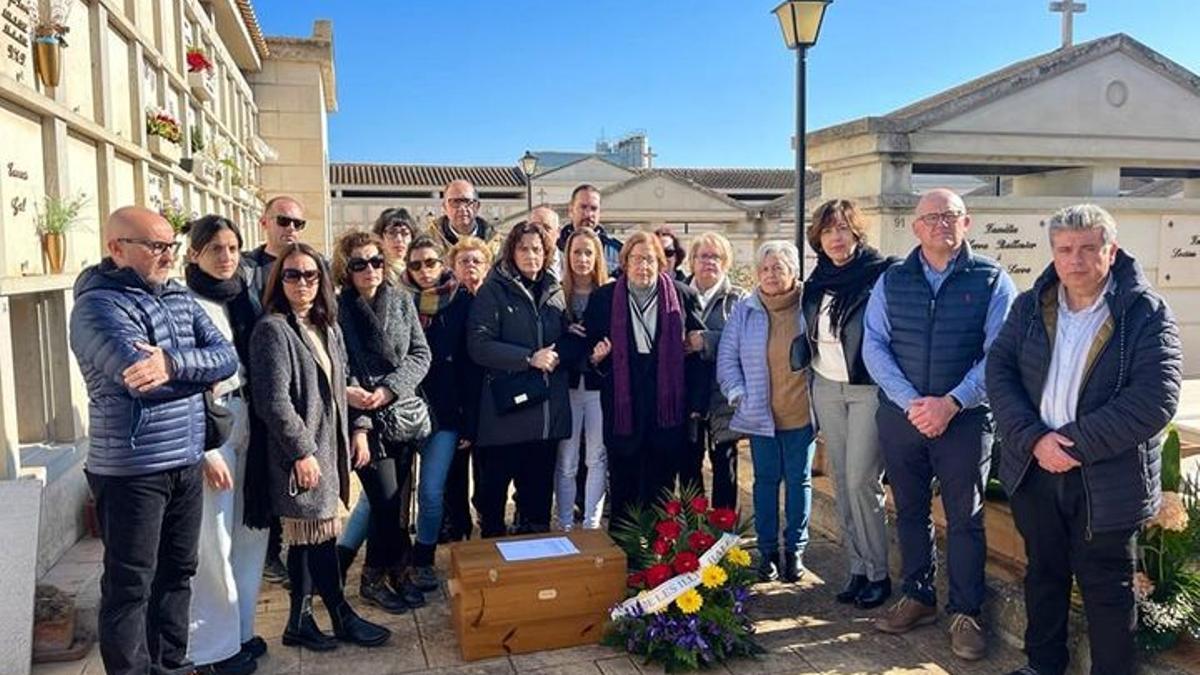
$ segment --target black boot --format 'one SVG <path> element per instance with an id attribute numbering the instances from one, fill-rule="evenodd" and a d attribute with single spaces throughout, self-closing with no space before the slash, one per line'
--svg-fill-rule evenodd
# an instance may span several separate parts
<path id="1" fill-rule="evenodd" d="M 881 606 L 891 596 L 892 590 L 890 579 L 888 576 L 883 579 L 875 582 L 869 582 L 860 592 L 855 600 L 855 605 L 860 609 L 872 609 Z"/>
<path id="2" fill-rule="evenodd" d="M 423 544 L 417 541 L 413 549 L 413 568 L 411 577 L 414 587 L 423 592 L 431 592 L 437 590 L 439 586 L 439 581 L 434 566 L 436 545 Z"/>
<path id="3" fill-rule="evenodd" d="M 334 632 L 338 640 L 355 644 L 365 647 L 372 647 L 379 646 L 387 642 L 391 635 L 391 630 L 368 621 L 358 616 L 348 602 L 343 601 L 339 606 L 330 610 L 330 616 L 333 624 Z"/>
<path id="4" fill-rule="evenodd" d="M 339 570 L 343 586 L 345 586 L 346 579 L 349 569 L 352 565 L 357 553 L 356 549 L 340 546 L 336 548 L 339 562 Z"/>
<path id="5" fill-rule="evenodd" d="M 388 573 L 388 582 L 394 593 L 400 597 L 409 607 L 414 609 L 424 607 L 426 603 L 424 593 L 415 584 L 412 580 L 407 567 L 395 567 Z"/>
<path id="6" fill-rule="evenodd" d="M 837 602 L 843 604 L 854 604 L 861 591 L 867 586 L 869 580 L 866 575 L 853 574 L 848 580 L 845 586 L 835 597 Z"/>
<path id="7" fill-rule="evenodd" d="M 378 607 L 391 614 L 402 614 L 408 611 L 409 605 L 389 587 L 386 576 L 382 570 L 364 567 L 360 580 L 360 597 L 365 601 Z"/>
<path id="8" fill-rule="evenodd" d="M 288 623 L 282 636 L 282 644 L 286 646 L 301 646 L 314 651 L 329 651 L 337 648 L 338 643 L 328 635 L 323 633 L 315 621 L 312 611 L 311 598 L 306 597 L 299 601 L 293 600 L 290 608 Z"/>
<path id="9" fill-rule="evenodd" d="M 758 568 L 758 574 L 760 582 L 772 582 L 778 580 L 779 576 L 779 556 L 776 551 L 768 555 L 764 555 L 760 561 Z"/>
<path id="10" fill-rule="evenodd" d="M 806 572 L 806 570 L 803 565 L 801 557 L 796 552 L 785 552 L 783 578 L 786 582 L 793 583 L 799 582 Z"/>

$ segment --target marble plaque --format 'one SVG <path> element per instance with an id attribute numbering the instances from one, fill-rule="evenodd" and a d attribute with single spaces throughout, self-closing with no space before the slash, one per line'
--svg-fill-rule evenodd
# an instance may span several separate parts
<path id="1" fill-rule="evenodd" d="M 1157 284 L 1161 287 L 1193 287 L 1200 286 L 1200 215 L 1173 215 L 1162 217 L 1159 241 L 1159 260 Z"/>
<path id="2" fill-rule="evenodd" d="M 35 87 L 31 30 L 31 18 L 19 0 L 0 0 L 0 72 L 32 88 Z"/>
<path id="3" fill-rule="evenodd" d="M 991 258 L 1000 263 L 1010 275 L 1018 288 L 1022 290 L 1029 289 L 1051 260 L 1046 227 L 1046 218 L 1035 215 L 972 213 L 972 226 L 968 230 L 967 236 L 974 252 Z"/>

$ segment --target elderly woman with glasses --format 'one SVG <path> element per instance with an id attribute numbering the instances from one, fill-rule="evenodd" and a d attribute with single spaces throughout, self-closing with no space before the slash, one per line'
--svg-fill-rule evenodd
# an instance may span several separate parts
<path id="1" fill-rule="evenodd" d="M 390 638 L 390 630 L 360 618 L 347 601 L 342 588 L 335 541 L 341 527 L 338 503 L 348 502 L 350 469 L 366 466 L 370 460 L 367 434 L 371 421 L 347 405 L 347 355 L 338 321 L 333 282 L 319 254 L 311 247 L 300 242 L 284 248 L 271 271 L 263 300 L 265 314 L 255 328 L 250 343 L 251 384 L 254 408 L 268 429 L 268 477 L 273 513 L 281 519 L 283 541 L 289 546 L 287 565 L 290 582 L 290 613 L 282 638 L 283 644 L 322 652 L 337 648 L 338 642 L 320 630 L 312 613 L 311 594 L 315 586 L 329 613 L 337 639 L 365 646 L 380 646 Z"/>
<path id="2" fill-rule="evenodd" d="M 760 555 L 759 576 L 764 582 L 779 578 L 779 489 L 782 482 L 785 490 L 784 562 L 783 579 L 796 583 L 804 574 L 802 559 L 807 542 L 811 495 L 811 469 L 814 446 L 806 371 L 793 371 L 791 360 L 792 342 L 806 333 L 800 306 L 799 252 L 794 244 L 786 241 L 768 241 L 759 248 L 756 257 L 757 288 L 734 308 L 721 335 L 716 371 L 722 392 L 735 410 L 729 428 L 750 436 L 754 476 L 753 494 L 755 527 Z"/>
<path id="3" fill-rule="evenodd" d="M 368 438 L 372 461 L 357 472 L 370 506 L 366 561 L 361 577 L 360 597 L 395 615 L 425 604 L 423 595 L 409 579 L 408 562 L 411 547 L 404 510 L 415 450 L 424 440 L 403 422 L 407 410 L 424 407 L 416 392 L 430 366 L 430 351 L 409 294 L 386 279 L 382 241 L 372 233 L 350 231 L 337 242 L 334 260 L 334 277 L 342 288 L 337 316 L 348 350 L 351 385 L 346 392 L 351 407 L 368 415 L 373 423 Z"/>

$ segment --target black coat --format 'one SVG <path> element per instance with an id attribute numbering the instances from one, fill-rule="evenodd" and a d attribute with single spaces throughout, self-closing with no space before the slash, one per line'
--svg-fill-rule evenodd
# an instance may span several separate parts
<path id="1" fill-rule="evenodd" d="M 876 385 L 875 381 L 867 370 L 863 356 L 864 319 L 867 302 L 877 279 L 877 276 L 863 285 L 846 307 L 842 320 L 841 343 L 846 362 L 850 385 Z M 824 293 L 812 294 L 802 300 L 802 312 L 805 319 L 811 355 L 817 352 L 818 322 L 821 304 L 824 298 Z M 893 263 L 899 262 L 899 258 L 889 258 Z"/>
<path id="2" fill-rule="evenodd" d="M 1156 514 L 1161 498 L 1161 447 L 1163 432 L 1178 408 L 1181 384 L 1182 351 L 1175 319 L 1163 298 L 1153 291 L 1136 261 L 1120 250 L 1111 271 L 1115 284 L 1104 298 L 1112 315 L 1097 337 L 1104 343 L 1086 371 L 1079 395 L 1076 420 L 1056 430 L 1076 443 L 1065 450 L 1082 463 L 1083 482 L 1088 496 L 1090 533 L 1133 529 Z M 1032 449 L 1038 439 L 1051 430 L 1041 420 L 1040 403 L 1053 351 L 1053 323 L 1057 318 L 1057 275 L 1050 265 L 1031 289 L 1019 295 L 988 354 L 986 370 L 987 391 L 1003 442 L 1000 460 L 1000 478 L 1010 494 L 1017 492 L 1033 460 Z"/>
<path id="3" fill-rule="evenodd" d="M 626 340 L 629 344 L 630 362 L 630 389 L 633 399 L 633 432 L 627 436 L 616 436 L 613 429 L 614 411 L 614 386 L 611 356 L 595 369 L 602 374 L 601 398 L 605 446 L 610 454 L 629 456 L 646 444 L 663 449 L 676 448 L 685 441 L 688 415 L 708 411 L 711 372 L 705 369 L 699 354 L 687 354 L 684 360 L 687 415 L 679 426 L 663 429 L 657 427 L 657 360 L 660 342 L 665 336 L 659 330 L 651 354 L 643 356 L 637 354 L 631 325 L 625 336 L 611 336 L 611 310 L 616 284 L 609 284 L 593 291 L 584 318 L 587 334 L 585 360 L 596 343 L 605 338 Z M 681 282 L 673 282 L 680 299 L 685 332 L 705 329 L 695 291 Z"/>
<path id="4" fill-rule="evenodd" d="M 433 316 L 424 332 L 433 353 L 429 372 L 421 386 L 434 413 L 439 430 L 455 430 L 462 438 L 474 438 L 481 382 L 480 369 L 471 362 L 467 352 L 467 322 L 473 296 L 461 286 L 450 302 Z"/>
<path id="5" fill-rule="evenodd" d="M 493 446 L 562 439 L 570 435 L 571 416 L 567 385 L 567 368 L 561 366 L 547 376 L 550 393 L 548 401 L 504 414 L 497 412 L 491 386 L 499 378 L 530 370 L 528 359 L 538 349 L 561 342 L 566 326 L 564 296 L 558 281 L 548 274 L 543 274 L 538 297 L 533 297 L 515 277 L 516 273 L 502 263 L 491 270 L 470 307 L 467 332 L 467 349 L 473 362 L 485 369 L 479 403 L 479 415 L 476 444 L 480 446 Z M 566 345 L 559 345 L 561 363 L 572 363 L 572 358 L 561 351 Z"/>

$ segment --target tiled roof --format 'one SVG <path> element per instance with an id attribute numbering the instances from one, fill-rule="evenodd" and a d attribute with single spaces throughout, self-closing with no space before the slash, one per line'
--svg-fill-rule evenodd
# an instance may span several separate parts
<path id="1" fill-rule="evenodd" d="M 406 186 L 440 188 L 457 179 L 466 179 L 478 188 L 494 188 L 501 187 L 522 188 L 526 185 L 524 175 L 518 166 L 465 166 L 398 164 L 346 163 L 330 163 L 330 183 L 337 185 L 361 185 Z"/>
<path id="2" fill-rule="evenodd" d="M 249 33 L 260 58 L 266 58 L 269 54 L 269 50 L 254 9 L 251 0 L 237 0 L 236 4 L 248 32 Z"/>
<path id="3" fill-rule="evenodd" d="M 678 168 L 672 167 L 651 169 L 680 178 L 692 181 L 707 188 L 722 192 L 733 192 L 741 190 L 792 190 L 795 173 L 793 169 L 751 168 Z"/>

